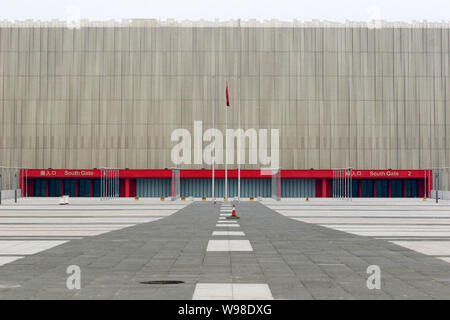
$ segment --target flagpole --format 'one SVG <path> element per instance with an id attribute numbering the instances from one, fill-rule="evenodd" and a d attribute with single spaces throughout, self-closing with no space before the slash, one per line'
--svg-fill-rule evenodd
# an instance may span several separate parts
<path id="1" fill-rule="evenodd" d="M 215 160 L 215 137 L 214 139 L 213 150 L 212 169 L 212 196 L 214 202 L 215 200 Z M 212 115 L 213 119 L 212 118 L 213 129 L 215 129 L 215 101 L 214 99 L 213 106 L 213 111 Z"/>
<path id="2" fill-rule="evenodd" d="M 225 200 L 228 201 L 228 197 L 227 180 L 227 157 L 228 149 L 226 143 L 227 130 L 228 106 L 226 106 L 226 115 L 225 132 Z"/>
<path id="3" fill-rule="evenodd" d="M 237 158 L 238 164 L 238 202 L 240 202 L 240 165 L 242 148 L 241 141 L 241 133 L 240 128 L 241 130 L 240 123 L 240 102 L 241 98 L 240 94 L 241 70 L 241 50 L 240 50 L 239 59 L 239 64 L 238 85 L 238 135 L 239 143 L 238 154 L 238 160 Z M 240 23 L 240 19 L 238 20 L 239 28 L 239 33 L 241 36 Z M 241 37 L 239 37 L 240 43 L 239 47 L 241 49 L 242 43 L 241 41 Z"/>

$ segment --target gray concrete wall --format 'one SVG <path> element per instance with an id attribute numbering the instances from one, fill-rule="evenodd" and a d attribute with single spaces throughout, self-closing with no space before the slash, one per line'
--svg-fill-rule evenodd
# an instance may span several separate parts
<path id="1" fill-rule="evenodd" d="M 373 29 L 362 23 L 337 24 L 324 22 L 292 23 L 247 21 L 180 23 L 169 21 L 135 20 L 118 23 L 97 23 L 83 21 L 81 29 L 69 30 L 63 22 L 0 22 L 0 165 L 20 166 L 34 168 L 89 168 L 103 166 L 125 168 L 159 168 L 172 167 L 170 134 L 175 127 L 192 130 L 193 120 L 203 120 L 205 128 L 211 127 L 212 107 L 216 107 L 216 122 L 220 130 L 224 128 L 225 81 L 229 80 L 232 106 L 229 116 L 230 127 L 237 122 L 237 105 L 240 97 L 242 128 L 281 128 L 281 168 L 327 168 L 351 166 L 355 168 L 424 168 L 449 165 L 450 153 L 450 109 L 449 24 L 412 24 L 382 23 L 382 28 Z"/>

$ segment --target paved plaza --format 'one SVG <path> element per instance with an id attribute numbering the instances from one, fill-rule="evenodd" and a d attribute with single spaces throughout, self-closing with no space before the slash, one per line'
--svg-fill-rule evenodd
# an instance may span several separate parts
<path id="1" fill-rule="evenodd" d="M 239 220 L 226 219 L 232 212 L 232 204 L 219 202 L 215 205 L 210 201 L 161 201 L 157 199 L 114 199 L 105 201 L 98 199 L 70 199 L 70 205 L 59 206 L 56 198 L 22 199 L 16 204 L 5 202 L 0 207 L 0 299 L 246 299 L 250 300 L 269 299 L 450 299 L 450 203 L 434 204 L 432 200 L 408 199 L 354 199 L 352 203 L 333 199 L 284 199 L 278 202 L 270 199 L 252 202 L 244 201 L 236 205 Z M 66 287 L 68 266 L 79 266 L 81 273 L 81 289 L 70 290 Z M 381 288 L 369 290 L 367 286 L 367 267 L 377 265 L 381 272 Z M 177 281 L 172 284 L 163 281 Z"/>

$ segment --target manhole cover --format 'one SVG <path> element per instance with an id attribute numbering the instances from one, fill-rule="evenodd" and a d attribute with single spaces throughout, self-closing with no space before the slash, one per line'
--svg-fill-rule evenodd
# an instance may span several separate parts
<path id="1" fill-rule="evenodd" d="M 172 280 L 156 280 L 154 281 L 149 281 L 139 282 L 142 284 L 156 284 L 160 285 L 173 284 L 179 284 L 184 283 L 184 281 Z"/>

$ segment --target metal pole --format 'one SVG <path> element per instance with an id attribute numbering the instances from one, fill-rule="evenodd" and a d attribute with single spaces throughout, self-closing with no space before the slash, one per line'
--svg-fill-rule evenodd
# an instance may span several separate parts
<path id="1" fill-rule="evenodd" d="M 350 173 L 350 169 L 347 169 L 348 176 L 347 178 L 347 182 L 348 188 L 347 186 L 348 192 L 348 196 L 347 200 L 350 201 L 350 196 L 351 198 L 350 191 L 351 186 L 350 181 L 351 178 Z"/>
<path id="2" fill-rule="evenodd" d="M 28 198 L 28 168 L 26 168 L 25 171 L 26 175 L 25 182 L 26 187 L 25 188 L 25 197 Z"/>
<path id="3" fill-rule="evenodd" d="M 227 179 L 227 162 L 228 146 L 226 145 L 227 127 L 227 121 L 228 115 L 227 117 L 228 111 L 228 106 L 226 106 L 226 119 L 225 136 L 225 151 L 226 149 L 225 156 L 225 201 L 228 201 L 228 196 Z"/>
<path id="4" fill-rule="evenodd" d="M 351 192 L 350 197 L 351 195 L 350 201 L 352 201 L 353 195 L 353 185 L 352 181 L 353 183 L 352 169 L 350 169 L 350 175 L 351 173 L 350 178 L 351 188 Z"/>
<path id="5" fill-rule="evenodd" d="M 14 193 L 15 203 L 17 203 L 17 172 L 15 168 L 14 170 Z"/>
<path id="6" fill-rule="evenodd" d="M 2 202 L 2 170 L 0 167 L 0 205 Z"/>
<path id="7" fill-rule="evenodd" d="M 426 187 L 426 170 L 424 170 L 424 198 L 427 198 L 426 191 L 427 190 Z"/>
<path id="8" fill-rule="evenodd" d="M 334 198 L 334 170 L 332 170 L 332 198 Z"/>
<path id="9" fill-rule="evenodd" d="M 111 196 L 111 192 L 112 188 L 111 183 L 111 170 L 109 169 L 107 169 L 108 178 L 107 189 L 107 199 L 109 200 Z"/>
<path id="10" fill-rule="evenodd" d="M 215 138 L 214 141 L 213 146 L 213 150 L 212 169 L 212 196 L 214 202 L 215 200 L 215 150 Z M 214 100 L 213 104 L 212 121 L 214 131 L 215 129 L 215 102 Z"/>
<path id="11" fill-rule="evenodd" d="M 341 170 L 338 170 L 337 175 L 338 175 L 337 177 L 338 183 L 337 181 L 338 191 L 338 197 L 340 200 L 341 196 Z"/>
<path id="12" fill-rule="evenodd" d="M 338 195 L 339 200 L 341 196 L 340 188 L 341 184 L 340 186 L 341 183 L 340 178 L 340 170 L 338 170 L 337 175 L 337 179 Z"/>
<path id="13" fill-rule="evenodd" d="M 333 198 L 336 198 L 336 170 L 333 170 Z"/>
<path id="14" fill-rule="evenodd" d="M 346 201 L 348 197 L 348 191 L 347 174 L 347 169 L 344 169 L 344 196 Z"/>
<path id="15" fill-rule="evenodd" d="M 346 201 L 348 197 L 348 188 L 347 177 L 348 179 L 347 174 L 347 169 L 344 169 L 344 196 Z"/>
<path id="16" fill-rule="evenodd" d="M 105 192 L 106 188 L 105 190 L 105 170 L 103 169 L 101 169 L 101 199 L 104 200 Z"/>
<path id="17" fill-rule="evenodd" d="M 238 87 L 238 131 L 239 129 L 238 137 L 239 141 L 238 146 L 239 144 L 238 157 L 238 202 L 240 202 L 240 168 L 241 150 L 242 146 L 240 145 L 241 143 L 240 118 L 240 103 L 241 99 L 240 95 L 241 73 L 241 49 L 242 43 L 240 40 L 239 62 L 239 66 Z M 238 21 L 239 28 L 240 30 L 240 18 Z M 277 194 L 278 192 L 278 185 L 277 187 Z M 241 35 L 241 32 L 238 33 Z M 238 38 L 241 40 L 241 37 Z"/>
<path id="18" fill-rule="evenodd" d="M 349 182 L 348 169 L 345 169 L 345 173 L 346 189 L 346 199 L 348 202 L 349 198 Z"/>
<path id="19" fill-rule="evenodd" d="M 337 189 L 338 193 L 338 199 L 342 198 L 341 197 L 341 170 L 338 170 L 337 173 L 337 183 L 338 191 Z"/>
<path id="20" fill-rule="evenodd" d="M 437 170 L 435 178 L 435 191 L 436 199 L 436 203 L 438 203 L 438 199 L 439 197 L 438 193 L 439 187 L 439 170 Z"/>
<path id="21" fill-rule="evenodd" d="M 104 199 L 103 198 L 103 170 L 104 169 L 100 168 L 100 200 Z"/>

